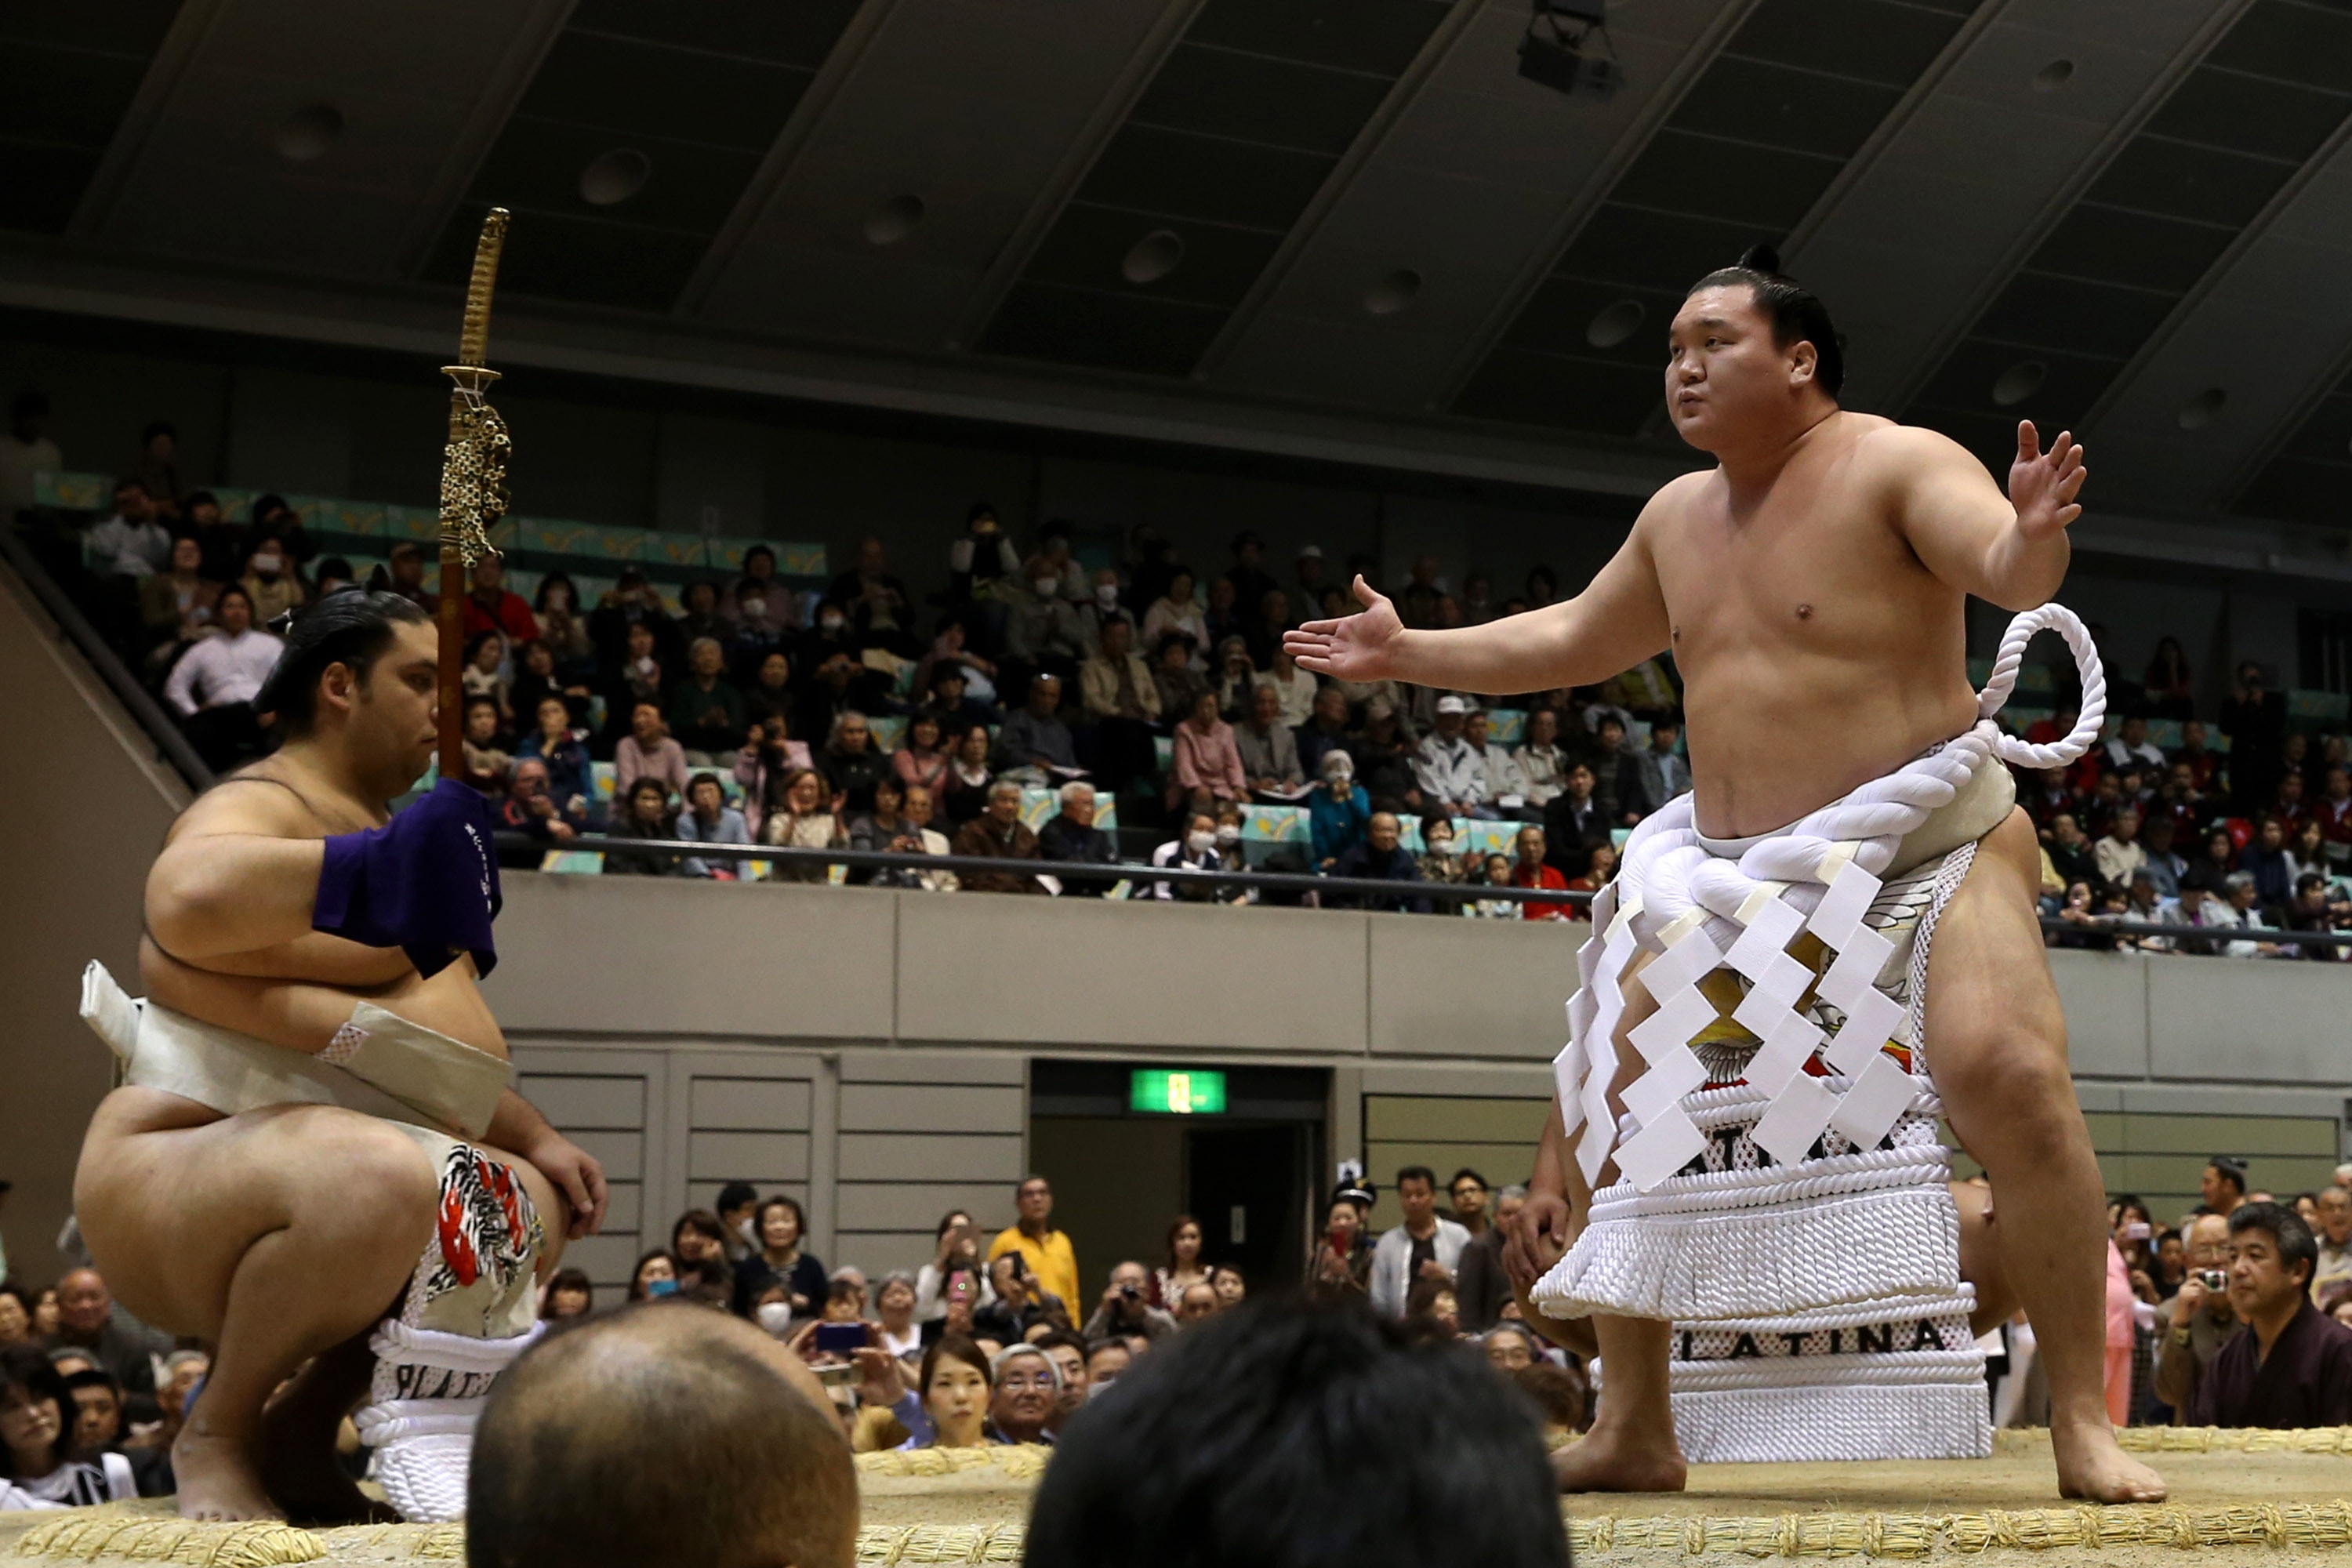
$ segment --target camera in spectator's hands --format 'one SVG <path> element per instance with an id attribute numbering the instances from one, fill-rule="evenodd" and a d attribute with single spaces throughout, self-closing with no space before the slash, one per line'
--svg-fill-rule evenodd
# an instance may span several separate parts
<path id="1" fill-rule="evenodd" d="M 2197 1277 L 2204 1289 L 2210 1293 L 2223 1293 L 2227 1287 L 2227 1277 L 2225 1271 L 2218 1268 L 2205 1268 L 2198 1271 Z"/>

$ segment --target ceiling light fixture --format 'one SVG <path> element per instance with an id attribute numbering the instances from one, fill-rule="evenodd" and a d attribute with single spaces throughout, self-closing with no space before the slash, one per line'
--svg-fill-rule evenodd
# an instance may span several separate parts
<path id="1" fill-rule="evenodd" d="M 2046 93 L 2056 90 L 2069 81 L 2075 69 L 2074 62 L 2066 58 L 2058 58 L 2047 63 L 2032 79 L 2031 85 L 2035 91 Z"/>
<path id="2" fill-rule="evenodd" d="M 1128 251 L 1122 261 L 1121 273 L 1129 282 L 1139 285 L 1155 283 L 1174 271 L 1183 261 L 1185 246 L 1181 237 L 1172 231 L 1162 229 L 1146 235 Z"/>
<path id="3" fill-rule="evenodd" d="M 633 149 L 616 149 L 601 154 L 583 168 L 577 185 L 581 198 L 592 205 L 611 206 L 626 201 L 637 194 L 648 181 L 653 168 L 648 155 Z"/>
<path id="4" fill-rule="evenodd" d="M 1646 309 L 1639 300 L 1627 299 L 1616 301 L 1596 313 L 1586 329 L 1585 337 L 1589 345 L 1600 349 L 1612 349 L 1624 343 L 1639 330 L 1646 316 Z"/>
<path id="5" fill-rule="evenodd" d="M 2176 421 L 2180 429 L 2192 431 L 2202 428 L 2212 421 L 2227 402 L 2227 392 L 2221 387 L 2210 387 L 2201 392 L 2183 405 L 2176 415 Z"/>
<path id="6" fill-rule="evenodd" d="M 1362 301 L 1365 311 L 1377 316 L 1390 316 L 1403 310 L 1413 300 L 1423 280 L 1420 271 L 1408 268 L 1395 270 L 1376 281 L 1366 289 Z"/>
<path id="7" fill-rule="evenodd" d="M 2007 408 L 2021 404 L 2039 391 L 2046 378 L 2047 367 L 2042 361 L 2027 360 L 2012 364 L 1995 380 L 1990 390 L 1990 399 L 1996 406 Z"/>
<path id="8" fill-rule="evenodd" d="M 1518 75 L 1565 94 L 1610 99 L 1624 85 L 1624 74 L 1615 57 L 1605 19 L 1605 0 L 1533 0 L 1533 12 L 1518 48 Z"/>
<path id="9" fill-rule="evenodd" d="M 925 205 L 918 195 L 909 193 L 898 195 L 886 202 L 868 216 L 864 226 L 865 237 L 877 247 L 887 247 L 906 238 L 922 221 L 926 213 Z"/>
<path id="10" fill-rule="evenodd" d="M 285 159 L 295 162 L 310 162 L 325 154 L 339 139 L 345 124 L 340 111 L 329 104 L 316 104 L 299 109 L 280 123 L 273 138 L 275 151 Z"/>

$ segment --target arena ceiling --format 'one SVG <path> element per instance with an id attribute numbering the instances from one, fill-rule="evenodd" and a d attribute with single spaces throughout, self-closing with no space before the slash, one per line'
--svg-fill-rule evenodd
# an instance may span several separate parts
<path id="1" fill-rule="evenodd" d="M 1939 426 L 1998 460 L 2020 416 L 2083 431 L 2098 456 L 2100 500 L 2151 516 L 2343 524 L 2352 464 L 2352 3 L 2299 0 L 1612 0 L 1607 24 L 1622 89 L 1564 95 L 1517 73 L 1528 0 L 111 0 L 8 8 L 0 44 L 0 277 L 112 268 L 164 295 L 202 276 L 331 289 L 341 311 L 445 310 L 486 205 L 516 211 L 502 298 L 580 330 L 665 334 L 683 355 L 766 344 L 886 363 L 899 376 L 1019 374 L 1177 405 L 1379 419 L 1444 441 L 1575 453 L 1623 474 L 1679 460 L 1657 411 L 1662 328 L 1686 281 L 1765 238 L 1832 303 L 1849 339 L 1850 403 Z"/>

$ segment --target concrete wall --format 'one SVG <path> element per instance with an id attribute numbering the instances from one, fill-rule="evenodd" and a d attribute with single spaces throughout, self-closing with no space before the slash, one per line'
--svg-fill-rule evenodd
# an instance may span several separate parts
<path id="1" fill-rule="evenodd" d="M 111 1056 L 77 1016 L 79 974 L 93 957 L 135 985 L 140 901 L 145 871 L 185 793 L 99 687 L 77 651 L 64 643 L 13 573 L 0 565 L 0 709 L 15 743 L 0 749 L 0 817 L 16 826 L 0 860 L 0 994 L 9 1015 L 0 1036 L 0 1177 L 16 1184 L 0 1206 L 0 1229 L 14 1272 L 40 1284 L 51 1282 L 58 1270 L 52 1243 L 70 1210 L 72 1169 L 89 1114 L 110 1086 Z"/>

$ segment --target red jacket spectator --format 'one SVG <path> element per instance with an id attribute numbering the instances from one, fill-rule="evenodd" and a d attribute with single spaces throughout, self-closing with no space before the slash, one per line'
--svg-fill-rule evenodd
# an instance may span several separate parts
<path id="1" fill-rule="evenodd" d="M 468 641 L 487 631 L 499 631 L 507 637 L 510 646 L 540 637 L 539 625 L 526 599 L 503 588 L 503 564 L 495 557 L 487 557 L 472 568 L 472 587 L 464 602 L 465 638 Z"/>
<path id="2" fill-rule="evenodd" d="M 1511 876 L 1511 885 L 1516 888 L 1567 890 L 1569 884 L 1559 868 L 1540 862 L 1531 866 L 1523 860 L 1514 864 Z M 1528 920 L 1553 920 L 1569 918 L 1573 911 L 1569 905 L 1525 901 L 1520 906 L 1522 918 Z"/>

